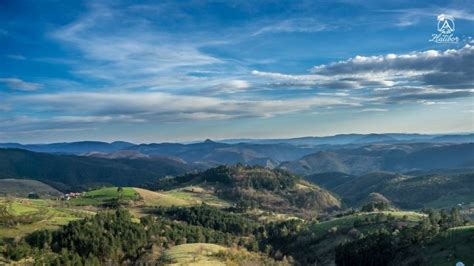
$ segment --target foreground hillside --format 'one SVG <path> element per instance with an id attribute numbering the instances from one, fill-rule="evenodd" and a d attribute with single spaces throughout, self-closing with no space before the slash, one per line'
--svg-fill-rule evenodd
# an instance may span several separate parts
<path id="1" fill-rule="evenodd" d="M 167 178 L 159 180 L 154 186 L 154 189 L 166 190 L 189 186 L 198 186 L 212 192 L 217 196 L 223 199 L 236 203 L 238 207 L 249 208 L 257 207 L 264 210 L 268 210 L 283 213 L 293 213 L 305 216 L 311 216 L 328 213 L 341 207 L 340 201 L 337 197 L 325 190 L 313 184 L 304 181 L 299 177 L 282 170 L 272 170 L 261 167 L 251 167 L 240 165 L 234 166 L 222 166 L 210 169 L 203 172 L 187 174 L 173 178 Z"/>
<path id="2" fill-rule="evenodd" d="M 117 265 L 124 264 L 179 265 L 330 265 L 450 265 L 458 261 L 472 263 L 473 225 L 463 216 L 464 206 L 457 206 L 461 199 L 466 205 L 472 203 L 472 174 L 466 173 L 403 175 L 382 172 L 359 176 L 337 173 L 320 174 L 306 177 L 313 182 L 322 183 L 323 188 L 283 170 L 239 165 L 221 166 L 204 171 L 157 179 L 142 185 L 148 189 L 129 186 L 106 186 L 59 198 L 53 193 L 55 189 L 38 181 L 21 179 L 0 180 L 16 191 L 0 199 L 0 263 L 51 265 Z M 447 210 L 419 209 L 417 203 L 425 207 L 457 207 Z M 32 192 L 41 199 L 28 199 Z M 418 209 L 408 212 L 402 208 Z"/>
<path id="3" fill-rule="evenodd" d="M 472 257 L 472 226 L 466 226 L 456 211 L 438 213 L 433 211 L 426 214 L 397 211 L 368 212 L 354 212 L 340 215 L 321 222 L 315 221 L 310 222 L 299 219 L 293 219 L 279 222 L 259 223 L 244 217 L 238 212 L 203 205 L 194 207 L 159 208 L 157 212 L 137 219 L 122 207 L 116 210 L 100 211 L 97 215 L 73 221 L 57 230 L 37 230 L 13 241 L 6 241 L 3 249 L 4 261 L 12 262 L 61 265 L 72 264 L 100 265 L 115 264 L 201 265 L 207 263 L 214 265 L 334 265 L 402 265 L 414 263 L 418 265 L 449 265 L 460 260 L 470 264 Z"/>
<path id="4" fill-rule="evenodd" d="M 469 264 L 472 258 L 470 251 L 473 236 L 469 222 L 465 220 L 458 209 L 437 211 L 425 210 L 421 212 L 405 211 L 391 207 L 392 202 L 379 193 L 370 193 L 370 203 L 358 208 L 343 210 L 337 197 L 325 190 L 285 171 L 238 165 L 212 168 L 206 171 L 161 179 L 153 185 L 154 191 L 133 187 L 106 187 L 75 194 L 69 200 L 41 199 L 32 200 L 19 197 L 0 198 L 0 251 L 2 263 L 26 263 L 62 265 L 150 264 L 169 265 L 201 265 L 207 263 L 214 265 L 400 265 L 413 263 L 420 265 L 450 265 L 459 259 Z M 326 187 L 343 185 L 355 177 L 333 174 L 337 182 L 325 182 Z M 346 185 L 346 190 L 367 192 L 372 189 L 364 190 L 367 183 Z M 387 185 L 402 176 L 392 175 L 386 179 Z M 368 180 L 372 183 L 381 178 L 376 176 Z"/>

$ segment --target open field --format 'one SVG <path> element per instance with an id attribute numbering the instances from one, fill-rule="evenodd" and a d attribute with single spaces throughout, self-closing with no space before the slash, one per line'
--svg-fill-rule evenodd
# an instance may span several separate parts
<path id="1" fill-rule="evenodd" d="M 122 194 L 122 201 L 133 201 L 137 204 L 143 203 L 143 205 L 148 207 L 159 206 L 167 207 L 174 206 L 184 206 L 197 205 L 205 202 L 210 205 L 226 207 L 231 205 L 208 192 L 197 190 L 193 191 L 187 190 L 174 190 L 162 192 L 156 192 L 140 188 L 128 187 L 124 187 Z M 80 196 L 69 201 L 71 205 L 80 206 L 88 205 L 97 206 L 109 203 L 117 199 L 118 197 L 117 187 L 110 187 L 86 192 L 84 196 Z"/>
<path id="2" fill-rule="evenodd" d="M 95 214 L 91 211 L 83 210 L 68 207 L 64 202 L 52 200 L 33 200 L 21 198 L 0 198 L 0 206 L 5 207 L 10 216 L 9 220 L 15 221 L 15 224 L 0 224 L 0 238 L 13 238 L 21 236 L 39 229 L 54 229 L 61 225 L 65 225 L 71 221 Z"/>
<path id="3" fill-rule="evenodd" d="M 217 197 L 210 192 L 206 191 L 202 191 L 198 189 L 189 190 L 189 189 L 184 188 L 182 189 L 177 189 L 164 192 L 164 194 L 171 196 L 177 199 L 185 200 L 191 205 L 195 205 L 200 204 L 204 202 L 209 205 L 217 207 L 227 207 L 231 206 L 231 204 Z"/>
<path id="4" fill-rule="evenodd" d="M 135 191 L 139 194 L 143 201 L 146 207 L 147 206 L 160 206 L 164 207 L 177 206 L 186 206 L 191 205 L 193 204 L 189 201 L 181 198 L 175 197 L 173 195 L 169 195 L 165 192 L 156 192 L 144 189 L 138 188 L 134 188 Z"/>
<path id="5" fill-rule="evenodd" d="M 302 219 L 300 218 L 290 214 L 272 212 L 259 209 L 250 209 L 252 210 L 247 210 L 245 213 L 246 216 L 254 220 L 265 223 L 279 221 L 284 221 L 294 219 Z"/>
<path id="6" fill-rule="evenodd" d="M 175 246 L 166 251 L 165 255 L 166 254 L 170 260 L 170 263 L 166 265 L 225 265 L 223 261 L 215 255 L 220 251 L 224 251 L 228 248 L 218 245 L 213 244 L 197 243 L 192 244 L 184 244 Z"/>
<path id="7" fill-rule="evenodd" d="M 71 199 L 69 202 L 73 205 L 79 206 L 90 205 L 96 206 L 101 205 L 107 204 L 117 199 L 119 195 L 117 187 L 106 187 L 108 188 L 103 188 L 86 192 L 84 196 L 80 196 L 76 198 Z M 122 201 L 137 200 L 139 199 L 139 195 L 133 188 L 129 187 L 123 187 L 121 199 Z"/>

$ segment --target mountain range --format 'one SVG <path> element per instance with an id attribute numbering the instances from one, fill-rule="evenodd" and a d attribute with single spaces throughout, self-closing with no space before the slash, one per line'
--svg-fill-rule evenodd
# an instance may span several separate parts
<path id="1" fill-rule="evenodd" d="M 80 170 L 88 176 L 116 185 L 125 184 L 135 176 L 142 181 L 147 181 L 167 175 L 181 174 L 193 170 L 202 170 L 220 165 L 229 165 L 239 163 L 249 165 L 258 165 L 270 168 L 280 168 L 299 175 L 310 175 L 318 173 L 335 172 L 358 175 L 381 171 L 398 172 L 402 173 L 407 172 L 446 169 L 472 169 L 474 165 L 474 135 L 369 134 L 365 135 L 353 134 L 324 137 L 316 137 L 275 140 L 251 140 L 235 143 L 217 142 L 210 140 L 191 144 L 167 143 L 136 144 L 118 141 L 112 143 L 89 141 L 66 143 L 38 144 L 26 144 L 8 143 L 0 144 L 0 156 L 0 170 L 3 178 L 26 177 L 33 179 L 40 179 L 54 171 L 54 177 L 62 170 L 44 167 L 47 165 L 58 165 L 70 167 L 69 171 L 64 170 L 63 175 L 68 182 L 57 180 L 60 184 L 79 185 L 79 178 L 75 172 Z M 108 177 L 102 177 L 98 169 L 102 167 L 109 168 Z M 125 177 L 127 171 L 134 171 Z M 41 171 L 32 169 L 39 167 Z"/>
<path id="2" fill-rule="evenodd" d="M 260 165 L 272 168 L 280 166 L 301 174 L 330 171 L 358 173 L 373 170 L 398 170 L 392 166 L 386 167 L 385 157 L 389 156 L 391 161 L 397 152 L 401 156 L 426 148 L 430 147 L 435 149 L 440 146 L 467 143 L 474 143 L 474 134 L 456 135 L 389 134 L 347 134 L 324 137 L 310 137 L 287 139 L 271 139 L 263 140 L 250 139 L 214 141 L 210 140 L 190 144 L 174 143 L 162 143 L 136 144 L 120 141 L 110 143 L 94 141 L 86 141 L 66 143 L 36 144 L 0 143 L 0 148 L 15 148 L 38 152 L 78 155 L 116 159 L 133 158 L 146 158 L 150 156 L 158 156 L 175 160 L 181 160 L 187 163 L 200 165 L 204 167 L 211 167 L 223 164 L 229 164 L 242 163 L 252 165 Z M 311 166 L 314 160 L 319 161 L 315 166 Z M 315 167 L 319 169 L 310 170 Z M 417 164 L 411 167 L 416 168 Z"/>

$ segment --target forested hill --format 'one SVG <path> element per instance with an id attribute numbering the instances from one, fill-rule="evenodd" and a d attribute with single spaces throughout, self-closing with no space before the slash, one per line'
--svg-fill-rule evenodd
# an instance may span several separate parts
<path id="1" fill-rule="evenodd" d="M 414 175 L 403 175 L 394 173 L 382 172 L 374 173 L 358 176 L 353 176 L 340 173 L 335 173 L 317 174 L 305 177 L 310 181 L 317 183 L 341 196 L 342 200 L 350 206 L 359 206 L 365 203 L 371 193 L 378 193 L 382 195 L 399 207 L 410 209 L 418 209 L 430 207 L 443 208 L 451 208 L 456 206 L 471 203 L 474 199 L 474 171 L 466 171 L 459 173 L 437 173 Z"/>
<path id="2" fill-rule="evenodd" d="M 172 178 L 161 179 L 154 185 L 153 189 L 161 189 L 165 190 L 189 186 L 200 186 L 213 191 L 218 196 L 224 199 L 234 202 L 243 207 L 257 207 L 261 209 L 266 210 L 291 213 L 303 215 L 313 215 L 317 213 L 328 212 L 340 208 L 340 202 L 338 198 L 324 189 L 303 180 L 299 177 L 283 170 L 273 169 L 274 170 L 258 166 L 245 166 L 239 164 L 232 166 L 221 166 L 209 169 L 205 171 L 197 173 L 192 173 Z"/>
<path id="3" fill-rule="evenodd" d="M 19 149 L 0 149 L 0 178 L 17 178 L 38 180 L 48 184 L 62 191 L 85 189 L 101 185 L 130 186 L 141 186 L 158 178 L 168 175 L 180 175 L 190 170 L 188 165 L 179 161 L 163 158 L 137 159 L 107 159 L 90 157 L 67 155 L 59 155 L 33 152 Z"/>

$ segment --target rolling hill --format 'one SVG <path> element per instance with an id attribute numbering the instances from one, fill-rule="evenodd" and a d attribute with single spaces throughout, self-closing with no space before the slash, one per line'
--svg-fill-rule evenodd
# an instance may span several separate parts
<path id="1" fill-rule="evenodd" d="M 184 163 L 174 160 L 163 158 L 137 159 L 108 159 L 80 156 L 39 153 L 18 149 L 0 149 L 0 179 L 8 178 L 31 179 L 41 181 L 63 191 L 78 190 L 83 190 L 92 187 L 105 185 L 128 186 L 141 186 L 156 179 L 169 175 L 179 175 L 191 170 L 190 166 Z"/>
<path id="2" fill-rule="evenodd" d="M 328 151 L 322 151 L 302 157 L 301 159 L 282 163 L 278 167 L 294 173 L 305 175 L 328 172 L 338 172 L 359 175 L 379 171 L 404 172 L 418 170 L 451 169 L 472 169 L 474 166 L 474 143 L 455 144 L 421 143 L 414 143 L 410 144 L 374 144 L 358 147 L 336 149 Z"/>
<path id="3" fill-rule="evenodd" d="M 0 179 L 0 196 L 4 196 L 27 197 L 30 193 L 34 193 L 40 197 L 56 197 L 62 194 L 61 192 L 54 188 L 42 182 L 36 180 L 22 179 Z"/>
<path id="4" fill-rule="evenodd" d="M 399 207 L 410 209 L 416 209 L 428 207 L 437 208 L 446 208 L 459 207 L 470 202 L 474 202 L 474 172 L 459 174 L 431 174 L 415 176 L 411 176 L 384 172 L 379 172 L 360 176 L 355 176 L 347 177 L 342 174 L 333 174 L 335 173 L 313 175 L 307 178 L 312 181 L 317 183 L 321 180 L 326 188 L 341 196 L 343 200 L 351 206 L 359 206 L 367 201 L 371 193 L 378 193 L 385 197 L 394 204 Z"/>
<path id="5" fill-rule="evenodd" d="M 62 143 L 40 144 L 30 144 L 8 143 L 4 143 L 0 144 L 0 148 L 16 148 L 28 150 L 37 152 L 54 153 L 75 154 L 79 154 L 91 152 L 112 152 L 122 150 L 130 147 L 134 145 L 134 144 L 127 142 L 120 141 L 116 141 L 111 143 L 96 141 L 81 141 L 79 142 Z"/>
<path id="6" fill-rule="evenodd" d="M 340 208 L 340 202 L 338 198 L 324 189 L 303 180 L 299 177 L 282 170 L 272 170 L 257 166 L 252 167 L 240 165 L 233 166 L 221 166 L 197 173 L 192 173 L 181 176 L 159 180 L 154 186 L 155 191 L 156 189 L 166 190 L 189 186 L 199 186 L 213 192 L 218 197 L 235 203 L 239 206 L 252 207 L 256 207 L 264 210 L 282 213 L 298 214 L 304 216 L 313 216 L 316 214 L 324 214 Z"/>
<path id="7" fill-rule="evenodd" d="M 259 165 L 273 168 L 278 166 L 296 173 L 305 175 L 330 171 L 336 171 L 354 174 L 361 174 L 379 170 L 394 171 L 406 171 L 416 169 L 425 169 L 431 166 L 424 161 L 429 162 L 432 158 L 441 162 L 440 167 L 465 167 L 474 164 L 472 149 L 468 143 L 474 143 L 474 134 L 443 135 L 397 134 L 347 134 L 323 137 L 308 137 L 289 139 L 264 139 L 260 140 L 250 139 L 214 141 L 210 140 L 188 144 L 174 143 L 162 143 L 136 144 L 120 141 L 110 143 L 95 141 L 86 141 L 66 143 L 34 144 L 0 143 L 0 148 L 16 148 L 39 152 L 82 155 L 112 159 L 141 159 L 153 157 L 172 158 L 191 164 L 196 164 L 204 168 L 214 167 L 223 164 L 231 164 L 240 163 L 252 165 Z M 473 160 L 466 161 L 459 155 L 449 162 L 443 159 L 451 155 L 450 148 L 460 152 Z"/>

